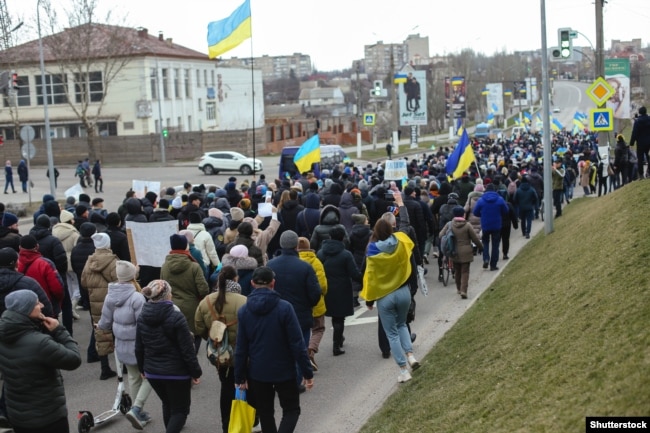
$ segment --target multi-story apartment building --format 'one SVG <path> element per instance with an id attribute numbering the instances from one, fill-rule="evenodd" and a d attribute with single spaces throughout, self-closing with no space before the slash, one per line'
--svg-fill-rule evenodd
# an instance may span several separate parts
<path id="1" fill-rule="evenodd" d="M 383 76 L 388 74 L 391 70 L 396 71 L 400 70 L 405 64 L 420 65 L 429 63 L 429 38 L 415 34 L 408 36 L 406 40 L 401 43 L 385 43 L 381 41 L 371 45 L 364 45 L 364 55 L 365 71 L 371 76 Z"/>
<path id="2" fill-rule="evenodd" d="M 277 56 L 271 56 L 265 55 L 260 57 L 244 58 L 233 57 L 229 59 L 224 59 L 220 60 L 220 64 L 233 67 L 244 67 L 251 68 L 251 62 L 254 68 L 261 70 L 262 74 L 262 79 L 266 81 L 284 78 L 289 78 L 292 70 L 297 79 L 312 75 L 313 70 L 310 56 L 299 53 L 295 53 L 291 55 Z"/>

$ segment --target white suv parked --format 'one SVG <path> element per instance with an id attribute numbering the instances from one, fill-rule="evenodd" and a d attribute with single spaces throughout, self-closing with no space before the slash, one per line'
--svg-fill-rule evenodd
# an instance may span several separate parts
<path id="1" fill-rule="evenodd" d="M 207 175 L 217 174 L 221 171 L 237 171 L 244 175 L 248 175 L 252 173 L 253 169 L 258 173 L 263 170 L 263 165 L 260 160 L 247 157 L 237 152 L 229 151 L 215 151 L 213 152 L 207 152 L 202 156 L 198 165 L 199 170 L 203 171 Z"/>

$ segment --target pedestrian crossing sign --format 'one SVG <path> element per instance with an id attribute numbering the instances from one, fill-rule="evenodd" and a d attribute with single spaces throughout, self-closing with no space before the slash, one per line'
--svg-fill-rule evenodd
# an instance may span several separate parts
<path id="1" fill-rule="evenodd" d="M 612 131 L 614 126 L 613 123 L 613 109 L 609 108 L 604 108 L 600 109 L 591 109 L 589 112 L 590 130 L 597 131 Z"/>
<path id="2" fill-rule="evenodd" d="M 363 118 L 363 122 L 364 126 L 374 126 L 376 121 L 376 117 L 375 113 L 364 113 Z"/>

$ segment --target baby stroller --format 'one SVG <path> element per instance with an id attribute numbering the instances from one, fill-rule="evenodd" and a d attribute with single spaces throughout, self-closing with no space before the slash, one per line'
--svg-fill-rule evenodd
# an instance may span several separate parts
<path id="1" fill-rule="evenodd" d="M 78 420 L 78 433 L 88 433 L 92 427 L 103 424 L 119 414 L 125 415 L 131 408 L 132 404 L 132 399 L 126 391 L 123 379 L 123 364 L 119 361 L 115 352 L 114 353 L 116 366 L 118 385 L 113 405 L 111 409 L 100 414 L 94 417 L 90 411 L 79 411 L 77 416 Z"/>

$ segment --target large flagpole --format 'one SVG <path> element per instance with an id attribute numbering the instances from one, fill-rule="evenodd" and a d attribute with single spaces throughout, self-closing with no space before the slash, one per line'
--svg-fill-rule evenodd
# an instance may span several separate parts
<path id="1" fill-rule="evenodd" d="M 252 30 L 251 32 L 250 42 L 251 56 L 250 66 L 251 74 L 251 85 L 252 89 L 251 93 L 252 103 L 252 120 L 253 128 L 252 126 L 253 134 L 252 142 L 253 144 L 253 161 L 255 162 L 256 154 L 256 145 L 255 110 L 255 98 L 254 75 L 254 70 L 253 66 L 254 64 L 253 49 L 253 45 Z M 253 167 L 253 180 L 257 179 L 256 178 L 256 174 L 255 167 L 256 165 L 254 162 Z M 251 29 L 252 27 L 252 12 L 251 14 Z"/>

